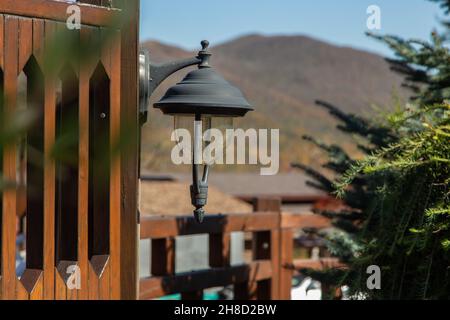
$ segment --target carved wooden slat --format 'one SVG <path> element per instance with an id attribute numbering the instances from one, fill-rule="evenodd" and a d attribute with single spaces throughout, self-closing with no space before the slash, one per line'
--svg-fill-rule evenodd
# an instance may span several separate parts
<path id="1" fill-rule="evenodd" d="M 111 299 L 120 299 L 121 295 L 121 261 L 121 204 L 121 156 L 119 151 L 119 147 L 121 142 L 121 72 L 121 51 L 120 32 L 115 32 L 112 36 L 110 56 L 110 87 L 110 112 L 111 116 L 110 123 L 111 149 L 110 195 L 110 239 L 111 277 Z"/>
<path id="2" fill-rule="evenodd" d="M 44 52 L 45 32 L 45 24 L 44 20 L 38 19 L 33 19 L 33 54 L 40 66 L 44 65 Z"/>
<path id="3" fill-rule="evenodd" d="M 15 300 L 16 299 L 21 301 L 25 301 L 30 299 L 30 295 L 29 293 L 21 281 L 17 279 L 16 284 Z"/>
<path id="4" fill-rule="evenodd" d="M 32 53 L 33 49 L 33 21 L 28 18 L 20 18 L 19 21 L 19 47 L 20 45 L 19 53 L 18 74 L 22 71 L 25 65 L 28 61 Z"/>
<path id="5" fill-rule="evenodd" d="M 54 299 L 55 259 L 55 172 L 55 164 L 51 153 L 55 141 L 56 95 L 56 74 L 46 74 L 45 81 L 45 102 L 44 129 L 44 152 L 45 156 L 44 169 L 44 261 L 43 265 L 44 269 L 44 296 L 46 300 Z M 45 23 L 46 46 L 51 46 L 51 42 L 56 32 L 57 26 L 55 22 L 47 21 Z"/>
<path id="6" fill-rule="evenodd" d="M 79 166 L 78 195 L 78 258 L 81 276 L 81 288 L 79 291 L 79 298 L 84 300 L 89 298 L 89 285 L 90 269 L 88 253 L 88 196 L 89 174 L 89 83 L 91 74 L 96 63 L 91 61 L 87 61 L 80 65 L 79 76 L 79 143 Z M 83 27 L 80 32 L 80 36 L 83 46 L 92 42 L 95 32 L 94 28 Z"/>
<path id="7" fill-rule="evenodd" d="M 75 288 L 76 289 L 71 289 L 67 288 L 66 291 L 67 289 L 67 297 L 66 299 L 70 301 L 74 300 L 78 300 L 78 294 L 79 290 Z M 67 284 L 66 285 L 67 287 Z"/>
<path id="8" fill-rule="evenodd" d="M 16 221 L 17 196 L 16 190 L 11 188 L 3 191 L 2 238 L 2 291 L 3 299 L 14 299 L 16 292 L 16 281 L 15 261 Z M 18 30 L 18 22 L 17 18 L 9 16 L 5 16 L 4 59 L 4 86 L 5 104 L 4 108 L 6 116 L 10 116 L 16 111 L 17 80 L 18 54 L 18 40 L 17 36 Z M 17 148 L 15 142 L 4 146 L 3 153 L 3 172 L 4 178 L 14 182 L 16 178 L 16 160 Z"/>
<path id="9" fill-rule="evenodd" d="M 44 278 L 42 272 L 39 270 L 38 270 L 39 276 L 34 288 L 33 289 L 30 294 L 30 300 L 43 300 L 44 298 Z"/>
<path id="10" fill-rule="evenodd" d="M 89 279 L 88 294 L 89 300 L 98 300 L 99 298 L 99 278 L 97 274 L 91 264 L 89 264 L 89 273 L 88 275 Z"/>
<path id="11" fill-rule="evenodd" d="M 102 300 L 110 300 L 111 298 L 111 281 L 110 283 L 111 275 L 111 265 L 109 262 L 105 267 L 100 279 L 99 280 L 99 299 Z"/>
<path id="12" fill-rule="evenodd" d="M 55 300 L 59 300 L 62 301 L 67 300 L 67 288 L 65 283 L 61 276 L 60 277 L 59 273 L 55 273 Z"/>

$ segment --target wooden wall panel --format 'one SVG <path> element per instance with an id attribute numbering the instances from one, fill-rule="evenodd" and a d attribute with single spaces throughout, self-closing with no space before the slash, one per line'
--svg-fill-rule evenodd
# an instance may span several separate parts
<path id="1" fill-rule="evenodd" d="M 128 185 L 137 185 L 137 154 L 129 155 L 126 166 L 122 165 L 119 145 L 124 113 L 133 120 L 130 130 L 134 130 L 137 139 L 137 17 L 132 23 L 134 30 L 133 36 L 128 43 L 132 47 L 123 49 L 120 30 L 113 31 L 111 38 L 97 55 L 93 46 L 86 64 L 80 65 L 71 61 L 79 80 L 79 118 L 78 221 L 77 262 L 81 272 L 81 290 L 68 290 L 67 285 L 68 278 L 65 273 L 69 262 L 61 262 L 56 267 L 55 250 L 55 202 L 56 180 L 55 160 L 51 157 L 56 133 L 56 72 L 51 72 L 45 68 L 49 48 L 54 48 L 53 35 L 65 29 L 65 25 L 52 20 L 43 20 L 51 13 L 40 11 L 51 1 L 41 0 L 26 1 L 29 6 L 24 7 L 25 0 L 6 1 L 0 4 L 0 11 L 24 16 L 0 16 L 0 67 L 4 66 L 5 90 L 7 98 L 6 111 L 11 113 L 16 109 L 17 77 L 33 55 L 44 74 L 44 102 L 45 106 L 44 123 L 44 181 L 43 270 L 26 270 L 20 281 L 15 274 L 15 252 L 17 197 L 17 190 L 7 190 L 2 195 L 2 206 L 5 213 L 2 217 L 2 257 L 0 285 L 0 296 L 5 299 L 104 299 L 137 298 L 137 235 L 136 188 L 127 188 L 126 198 L 122 197 L 123 186 L 121 177 L 126 177 Z M 116 145 L 112 145 L 110 185 L 110 256 L 98 256 L 95 261 L 89 261 L 88 229 L 89 133 L 89 81 L 95 68 L 100 61 L 104 65 L 110 81 L 110 134 Z M 16 181 L 16 145 L 6 146 L 2 169 L 4 176 L 12 181 Z M 80 35 L 80 40 L 88 42 L 101 34 L 110 36 L 110 30 L 83 26 Z M 105 10 L 96 8 L 83 7 L 89 19 L 105 17 Z M 121 93 L 125 87 L 128 94 L 126 112 L 122 107 L 124 103 Z M 138 10 L 139 0 L 121 3 L 124 8 L 130 3 L 134 10 Z M 122 69 L 123 52 L 128 53 L 126 71 Z M 57 10 L 51 17 L 61 21 L 63 16 L 57 18 L 52 16 L 59 13 L 63 3 L 55 4 Z M 33 17 L 30 8 L 35 5 L 40 6 Z M 134 283 L 124 281 L 130 274 Z M 125 247 L 129 249 L 127 254 L 121 254 Z M 129 91 L 130 85 L 136 88 L 135 92 Z M 126 78 L 126 87 L 122 79 L 122 73 Z M 123 261 L 130 270 L 124 270 Z M 62 66 L 57 66 L 53 71 L 57 71 Z M 99 273 L 99 263 L 103 264 Z"/>
<path id="2" fill-rule="evenodd" d="M 48 19 L 48 20 L 65 22 L 67 19 L 67 8 L 68 4 L 66 1 L 44 0 L 28 0 L 24 1 L 12 0 L 2 0 L 0 3 L 0 12 L 7 14 L 35 18 Z M 116 10 L 112 8 L 107 8 L 88 6 L 80 4 L 81 14 L 81 23 L 85 25 L 98 26 L 111 26 L 119 20 L 121 15 L 120 10 Z"/>
<path id="3" fill-rule="evenodd" d="M 138 130 L 137 111 L 137 80 L 138 19 L 136 15 L 125 27 L 133 31 L 124 48 L 121 38 L 121 32 L 117 29 L 112 32 L 102 27 L 110 24 L 110 17 L 117 18 L 121 10 L 109 10 L 86 6 L 82 6 L 83 14 L 91 26 L 84 25 L 79 33 L 81 42 L 95 43 L 93 39 L 101 35 L 110 37 L 99 52 L 79 63 L 69 60 L 79 79 L 79 131 L 77 243 L 78 264 L 81 274 L 81 290 L 69 290 L 67 286 L 68 277 L 66 273 L 69 261 L 55 261 L 55 212 L 56 164 L 51 155 L 56 137 L 56 87 L 58 70 L 67 62 L 63 57 L 50 62 L 59 62 L 50 69 L 46 69 L 50 48 L 55 48 L 52 37 L 58 32 L 67 32 L 64 22 L 61 7 L 68 5 L 49 0 L 30 0 L 25 7 L 22 2 L 4 0 L 0 4 L 0 65 L 4 72 L 7 101 L 5 108 L 7 114 L 12 114 L 16 110 L 17 77 L 32 56 L 44 73 L 44 179 L 43 254 L 43 270 L 26 270 L 20 281 L 15 274 L 15 264 L 16 216 L 18 208 L 18 190 L 10 189 L 2 193 L 2 223 L 0 297 L 4 299 L 56 299 L 60 300 L 91 299 L 135 299 L 137 295 L 137 162 L 137 143 L 128 143 L 133 147 L 124 152 L 120 148 L 122 126 L 127 125 L 127 130 L 135 133 L 136 142 Z M 89 261 L 89 221 L 88 217 L 89 159 L 89 82 L 95 68 L 101 61 L 110 79 L 110 126 L 111 143 L 110 200 L 109 255 L 96 256 L 94 261 Z M 2 168 L 5 177 L 15 182 L 17 169 L 17 148 L 14 143 L 4 148 Z M 137 14 L 139 7 L 139 0 L 121 1 L 119 6 Z M 50 7 L 58 9 L 51 14 L 43 9 Z M 121 160 L 123 154 L 127 154 L 125 165 Z M 125 99 L 121 96 L 125 89 L 126 93 Z M 123 69 L 122 61 L 127 65 Z M 126 185 L 122 182 L 126 176 Z"/>
<path id="4" fill-rule="evenodd" d="M 89 174 L 89 84 L 89 80 L 95 66 L 95 62 L 87 61 L 79 71 L 79 121 L 80 125 L 79 130 L 79 159 L 78 204 L 78 260 L 80 268 L 80 273 L 85 276 L 81 276 L 81 288 L 79 291 L 79 299 L 85 300 L 90 298 L 89 291 L 89 286 L 90 266 L 88 254 L 88 196 Z M 91 42 L 95 32 L 94 28 L 85 27 L 80 32 L 80 39 L 83 44 Z"/>

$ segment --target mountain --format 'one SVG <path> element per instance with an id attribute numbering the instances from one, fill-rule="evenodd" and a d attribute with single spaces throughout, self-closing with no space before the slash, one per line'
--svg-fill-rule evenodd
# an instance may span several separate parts
<path id="1" fill-rule="evenodd" d="M 352 148 L 348 137 L 337 132 L 334 126 L 334 121 L 321 109 L 313 103 L 318 99 L 327 101 L 341 107 L 345 111 L 372 117 L 375 111 L 373 105 L 383 109 L 393 105 L 395 97 L 401 100 L 406 100 L 409 94 L 401 87 L 402 77 L 390 71 L 388 64 L 381 56 L 352 48 L 337 46 L 304 36 L 271 36 L 249 35 L 212 47 L 212 65 L 228 80 L 240 88 L 257 110 L 238 122 L 239 127 L 280 128 L 280 149 L 282 168 L 287 169 L 291 161 L 302 161 L 308 163 L 316 163 L 321 156 L 317 150 L 311 150 L 310 146 L 301 140 L 302 135 L 311 134 L 327 142 L 337 142 Z M 168 138 L 171 125 L 169 117 L 164 117 L 156 110 L 151 110 L 150 123 L 144 128 L 144 169 L 166 170 L 172 144 Z M 150 50 L 152 60 L 156 62 L 166 61 L 193 56 L 196 53 L 153 41 L 142 43 L 142 46 Z M 153 98 L 157 100 L 169 87 L 181 79 L 187 72 L 180 72 L 163 84 Z"/>

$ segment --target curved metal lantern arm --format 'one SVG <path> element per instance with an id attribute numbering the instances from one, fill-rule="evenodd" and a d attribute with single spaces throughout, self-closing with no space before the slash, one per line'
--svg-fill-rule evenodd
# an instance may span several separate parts
<path id="1" fill-rule="evenodd" d="M 171 75 L 180 70 L 190 66 L 199 65 L 202 61 L 197 57 L 193 57 L 195 58 L 190 58 L 173 61 L 161 64 L 156 64 L 150 63 L 150 86 L 149 88 L 150 92 L 154 92 L 159 85 L 166 79 Z"/>
<path id="2" fill-rule="evenodd" d="M 201 64 L 202 60 L 198 57 L 190 58 L 159 64 L 152 63 L 150 60 L 149 50 L 143 49 L 140 54 L 140 122 L 142 126 L 147 120 L 149 101 L 151 96 L 161 83 L 170 76 L 178 71 L 188 67 Z"/>
<path id="3" fill-rule="evenodd" d="M 208 50 L 209 44 L 210 43 L 206 40 L 201 41 L 202 49 L 196 57 L 178 60 L 159 64 L 153 63 L 150 60 L 150 52 L 146 49 L 142 49 L 139 56 L 140 96 L 140 121 L 142 126 L 147 121 L 148 109 L 150 97 L 162 82 L 176 72 L 185 68 L 196 65 L 200 68 L 210 68 L 209 61 L 211 54 Z"/>

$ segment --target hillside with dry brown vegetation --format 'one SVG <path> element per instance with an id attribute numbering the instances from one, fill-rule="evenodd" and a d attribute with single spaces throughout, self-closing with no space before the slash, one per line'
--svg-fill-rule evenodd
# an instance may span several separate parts
<path id="1" fill-rule="evenodd" d="M 345 144 L 345 139 L 349 139 L 335 130 L 333 121 L 324 110 L 315 105 L 315 100 L 319 99 L 331 102 L 346 111 L 368 116 L 376 115 L 375 107 L 383 109 L 393 104 L 394 97 L 404 99 L 408 93 L 401 88 L 402 78 L 391 71 L 383 57 L 370 53 L 346 47 L 340 47 L 303 36 L 270 36 L 250 35 L 211 48 L 213 54 L 212 63 L 225 78 L 243 90 L 250 102 L 256 107 L 256 111 L 236 123 L 238 127 L 280 128 L 281 167 L 287 169 L 291 161 L 301 161 L 305 163 L 315 163 L 322 156 L 301 140 L 302 135 L 310 134 L 329 142 L 336 141 Z M 151 109 L 149 121 L 143 132 L 143 170 L 174 170 L 170 163 L 170 151 L 173 145 L 169 138 L 173 120 L 169 117 L 165 117 L 157 110 Z M 152 41 L 141 44 L 150 50 L 153 61 L 159 62 L 191 56 L 196 53 Z M 154 96 L 153 101 L 159 99 L 169 86 L 174 84 L 184 76 L 185 72 L 180 72 L 165 82 Z"/>

